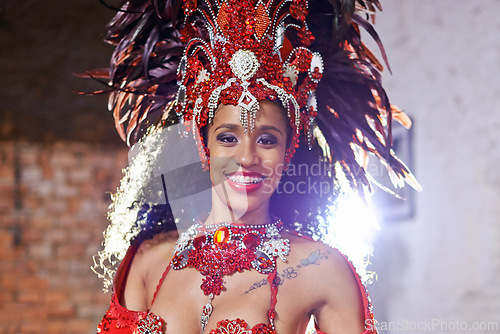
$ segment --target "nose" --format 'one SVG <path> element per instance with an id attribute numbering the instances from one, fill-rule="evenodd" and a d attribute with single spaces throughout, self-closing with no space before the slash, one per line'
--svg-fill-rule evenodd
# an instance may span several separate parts
<path id="1" fill-rule="evenodd" d="M 243 167 L 247 168 L 254 165 L 258 163 L 258 157 L 257 153 L 253 144 L 251 140 L 246 140 L 238 145 L 238 149 L 236 153 L 235 159 L 237 164 Z"/>

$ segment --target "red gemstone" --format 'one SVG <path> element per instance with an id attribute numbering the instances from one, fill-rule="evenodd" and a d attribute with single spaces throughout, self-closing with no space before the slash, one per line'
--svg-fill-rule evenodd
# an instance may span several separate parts
<path id="1" fill-rule="evenodd" d="M 227 243 L 227 242 L 229 239 L 229 229 L 226 227 L 220 227 L 214 234 L 214 243 Z"/>
<path id="2" fill-rule="evenodd" d="M 255 248 L 259 245 L 261 240 L 260 236 L 254 233 L 249 233 L 244 236 L 243 241 L 244 244 L 247 249 L 251 248 Z"/>
<path id="3" fill-rule="evenodd" d="M 193 244 L 195 248 L 199 249 L 203 247 L 205 245 L 206 241 L 206 236 L 204 235 L 197 237 L 193 240 Z"/>

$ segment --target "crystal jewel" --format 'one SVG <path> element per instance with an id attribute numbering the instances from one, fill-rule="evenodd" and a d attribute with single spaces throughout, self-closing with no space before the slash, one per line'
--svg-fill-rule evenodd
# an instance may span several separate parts
<path id="1" fill-rule="evenodd" d="M 243 238 L 243 242 L 246 248 L 255 248 L 259 245 L 261 240 L 260 236 L 255 233 L 247 233 Z"/>
<path id="2" fill-rule="evenodd" d="M 229 229 L 226 227 L 220 227 L 214 234 L 214 243 L 227 243 L 229 239 Z"/>
<path id="3" fill-rule="evenodd" d="M 260 65 L 258 60 L 254 53 L 250 50 L 240 49 L 234 53 L 229 62 L 230 67 L 232 71 L 236 76 L 236 77 L 242 81 L 246 81 L 253 77 Z"/>

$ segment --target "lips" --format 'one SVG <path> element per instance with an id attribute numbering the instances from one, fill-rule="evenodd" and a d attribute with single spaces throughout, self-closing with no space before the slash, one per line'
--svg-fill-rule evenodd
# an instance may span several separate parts
<path id="1" fill-rule="evenodd" d="M 243 192 L 250 192 L 258 190 L 263 184 L 263 182 L 266 177 L 259 173 L 251 172 L 236 172 L 238 173 L 225 174 L 228 183 L 230 187 L 238 191 Z"/>

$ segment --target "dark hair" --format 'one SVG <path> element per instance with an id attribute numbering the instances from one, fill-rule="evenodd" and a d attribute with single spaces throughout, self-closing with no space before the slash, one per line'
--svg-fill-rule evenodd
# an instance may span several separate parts
<path id="1" fill-rule="evenodd" d="M 335 170 L 333 165 L 323 157 L 322 148 L 315 142 L 308 144 L 304 134 L 299 137 L 299 146 L 296 151 L 281 179 L 279 186 L 271 197 L 270 209 L 272 214 L 281 218 L 287 228 L 314 237 L 321 237 L 325 232 L 329 213 L 339 193 L 339 188 L 335 178 Z"/>
<path id="2" fill-rule="evenodd" d="M 324 234 L 327 227 L 328 214 L 336 199 L 339 191 L 335 176 L 334 165 L 324 158 L 322 149 L 317 142 L 308 142 L 305 134 L 301 132 L 298 145 L 292 158 L 288 165 L 287 171 L 283 173 L 279 186 L 271 197 L 270 210 L 272 215 L 281 218 L 287 228 L 314 237 L 320 237 Z M 287 149 L 292 143 L 292 129 L 285 109 L 279 100 L 272 101 L 280 110 L 287 129 Z"/>

